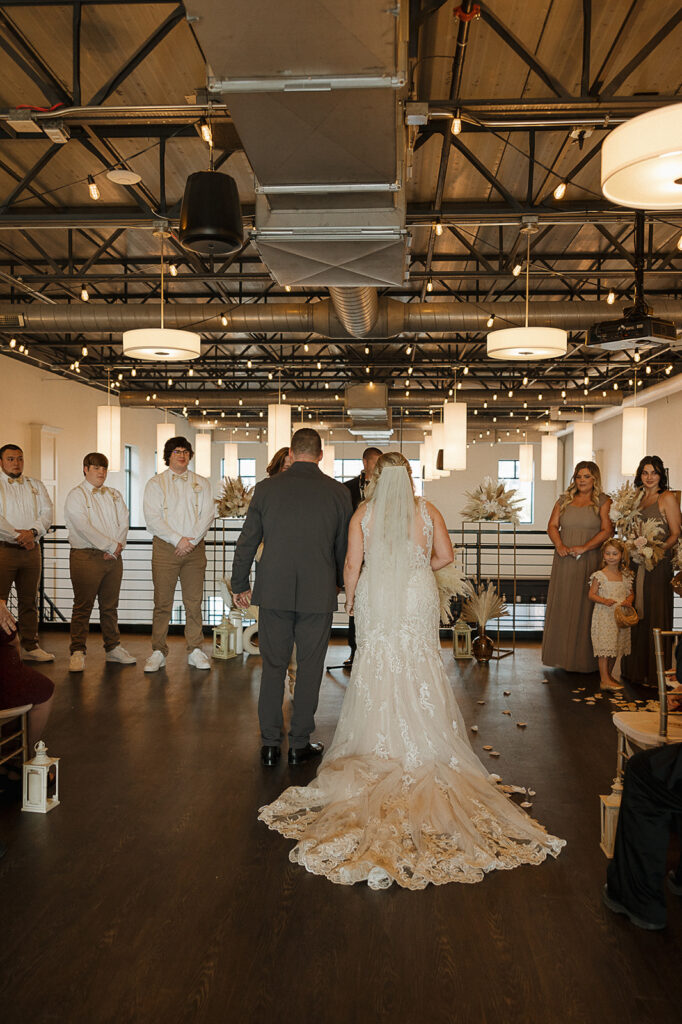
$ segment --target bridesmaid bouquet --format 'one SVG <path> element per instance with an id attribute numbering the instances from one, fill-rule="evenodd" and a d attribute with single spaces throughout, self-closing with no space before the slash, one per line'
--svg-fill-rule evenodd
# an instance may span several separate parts
<path id="1" fill-rule="evenodd" d="M 642 519 L 640 507 L 644 492 L 628 481 L 614 493 L 609 514 L 612 521 L 615 525 L 617 534 L 626 539 L 630 533 L 636 529 Z"/>
<path id="2" fill-rule="evenodd" d="M 623 538 L 627 557 L 631 563 L 644 566 L 649 572 L 661 561 L 665 554 L 664 545 L 660 537 L 663 531 L 661 524 L 651 519 L 642 519 L 633 527 L 630 536 Z"/>
<path id="3" fill-rule="evenodd" d="M 253 493 L 253 488 L 246 488 L 240 477 L 236 478 L 226 478 L 219 498 L 215 500 L 217 508 L 216 513 L 219 518 L 243 518 L 247 514 Z"/>
<path id="4" fill-rule="evenodd" d="M 517 493 L 515 489 L 507 490 L 504 484 L 497 484 L 487 475 L 474 491 L 465 493 L 469 500 L 461 511 L 461 515 L 465 521 L 495 521 L 519 523 L 519 513 L 523 505 L 523 501 L 514 497 Z"/>

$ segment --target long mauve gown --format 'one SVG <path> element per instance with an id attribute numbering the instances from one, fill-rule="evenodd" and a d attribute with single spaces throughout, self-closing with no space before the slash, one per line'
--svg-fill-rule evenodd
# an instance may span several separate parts
<path id="1" fill-rule="evenodd" d="M 631 654 L 623 660 L 621 674 L 628 681 L 657 687 L 657 677 L 652 630 L 656 627 L 666 630 L 672 629 L 674 593 L 671 586 L 673 574 L 671 549 L 661 561 L 650 572 L 638 566 L 635 582 L 636 607 L 640 615 L 640 622 L 631 630 Z M 660 535 L 660 540 L 665 541 L 670 535 L 670 529 L 657 501 L 642 511 L 642 518 L 653 518 L 662 525 L 663 531 Z M 670 638 L 664 638 L 665 664 L 670 664 L 672 642 Z"/>
<path id="2" fill-rule="evenodd" d="M 577 559 L 570 555 L 562 558 L 555 552 L 549 586 L 543 638 L 542 663 L 572 672 L 589 673 L 596 671 L 598 667 L 593 651 L 591 637 L 592 604 L 589 600 L 590 576 L 600 568 L 601 554 L 599 548 L 587 552 Z M 578 507 L 570 503 L 560 515 L 561 540 L 566 547 L 584 545 L 601 530 L 600 517 L 593 505 Z M 600 505 L 609 499 L 607 495 L 600 495 Z"/>

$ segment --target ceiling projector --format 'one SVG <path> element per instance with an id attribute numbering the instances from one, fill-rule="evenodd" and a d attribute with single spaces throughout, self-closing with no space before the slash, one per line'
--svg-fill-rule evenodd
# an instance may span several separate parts
<path id="1" fill-rule="evenodd" d="M 586 342 L 588 346 L 617 351 L 647 345 L 659 345 L 675 343 L 677 339 L 676 323 L 653 316 L 648 312 L 626 309 L 622 319 L 602 321 L 591 326 L 587 331 Z"/>

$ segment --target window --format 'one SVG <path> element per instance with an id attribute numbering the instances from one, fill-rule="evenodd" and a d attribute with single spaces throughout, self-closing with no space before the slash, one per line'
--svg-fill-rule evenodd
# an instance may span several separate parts
<path id="1" fill-rule="evenodd" d="M 361 472 L 363 468 L 362 459 L 335 459 L 334 468 L 334 478 L 339 481 L 344 482 L 358 476 Z M 418 460 L 409 460 L 412 471 L 415 489 L 415 494 L 419 496 L 423 496 L 423 482 L 421 478 L 421 466 Z"/>
<path id="2" fill-rule="evenodd" d="M 533 524 L 533 482 L 523 482 L 519 480 L 519 460 L 498 460 L 498 481 L 505 484 L 508 488 L 513 488 L 517 492 L 516 496 L 524 502 L 519 514 L 520 524 Z"/>
<path id="3" fill-rule="evenodd" d="M 239 475 L 245 487 L 251 487 L 255 486 L 256 480 L 256 460 L 252 458 L 238 458 Z"/>

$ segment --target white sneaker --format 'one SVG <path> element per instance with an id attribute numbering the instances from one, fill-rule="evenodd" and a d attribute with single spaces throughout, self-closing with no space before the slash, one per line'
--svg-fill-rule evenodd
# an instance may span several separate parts
<path id="1" fill-rule="evenodd" d="M 203 670 L 207 670 L 210 669 L 210 662 L 208 658 L 200 648 L 196 648 L 188 655 L 188 664 L 193 667 Z"/>
<path id="2" fill-rule="evenodd" d="M 84 671 L 85 665 L 85 652 L 79 650 L 71 653 L 69 664 L 69 672 L 80 672 Z"/>
<path id="3" fill-rule="evenodd" d="M 29 660 L 39 662 L 51 662 L 55 660 L 55 655 L 47 652 L 37 646 L 35 649 L 29 650 L 23 650 L 23 660 Z"/>
<path id="4" fill-rule="evenodd" d="M 150 673 L 155 672 L 164 667 L 166 663 L 166 659 L 160 650 L 155 650 L 147 660 L 144 667 L 144 673 Z"/>
<path id="5" fill-rule="evenodd" d="M 106 653 L 105 657 L 105 661 L 128 665 L 135 664 L 136 660 L 120 643 L 117 647 Z"/>

